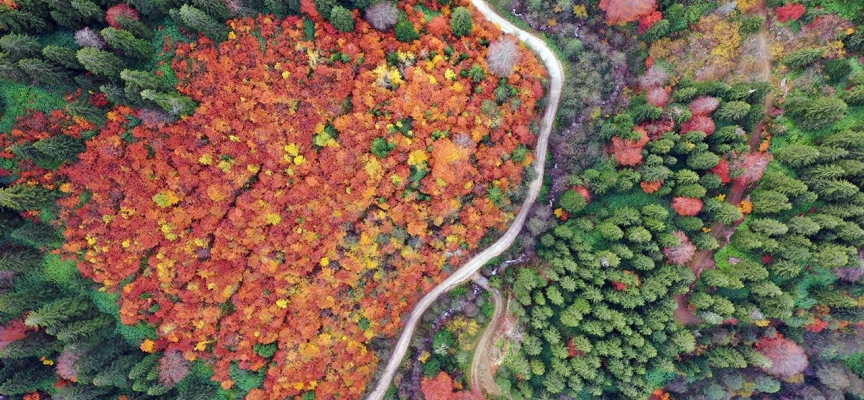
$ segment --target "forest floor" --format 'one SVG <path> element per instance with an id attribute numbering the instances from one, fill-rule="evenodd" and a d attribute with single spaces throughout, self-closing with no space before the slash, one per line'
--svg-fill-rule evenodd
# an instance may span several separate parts
<path id="1" fill-rule="evenodd" d="M 768 45 L 768 28 L 773 21 L 769 18 L 764 0 L 758 0 L 757 4 L 754 9 L 754 13 L 764 17 L 765 21 L 754 39 L 757 41 L 758 51 L 756 55 L 760 62 L 761 66 L 759 79 L 764 82 L 771 82 L 773 65 L 771 51 Z M 774 94 L 772 90 L 765 97 L 763 104 L 768 115 L 753 128 L 749 135 L 750 153 L 758 152 L 766 123 L 771 119 L 770 112 L 774 105 Z M 675 311 L 675 318 L 679 323 L 687 325 L 695 325 L 702 321 L 686 306 L 689 293 L 676 295 L 675 299 L 678 305 Z M 701 250 L 696 253 L 688 266 L 695 274 L 697 281 L 702 271 L 716 267 L 713 261 L 714 251 L 710 250 Z M 741 180 L 735 180 L 725 200 L 728 204 L 739 205 L 747 188 Z M 724 236 L 730 235 L 727 229 L 736 229 L 720 223 L 715 223 L 710 227 L 712 237 L 722 241 Z M 689 287 L 692 291 L 696 281 Z"/>
<path id="2" fill-rule="evenodd" d="M 464 264 L 449 277 L 434 288 L 421 299 L 413 309 L 406 322 L 401 335 L 375 387 L 368 396 L 367 400 L 381 400 L 387 391 L 396 372 L 399 368 L 407 350 L 420 317 L 442 294 L 471 279 L 474 274 L 491 259 L 497 256 L 510 247 L 522 229 L 532 205 L 536 201 L 543 183 L 542 178 L 538 178 L 531 182 L 526 196 L 518 214 L 508 229 L 497 241 Z M 563 86 L 564 75 L 562 65 L 554 53 L 543 40 L 517 27 L 499 15 L 483 0 L 471 0 L 472 4 L 489 20 L 500 27 L 503 32 L 512 35 L 536 52 L 537 57 L 545 64 L 549 75 L 549 86 L 547 106 L 540 123 L 534 160 L 535 176 L 543 178 L 549 136 L 554 124 Z"/>

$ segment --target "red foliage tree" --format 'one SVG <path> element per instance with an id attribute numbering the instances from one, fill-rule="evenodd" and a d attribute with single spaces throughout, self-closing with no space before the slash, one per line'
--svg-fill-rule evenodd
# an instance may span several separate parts
<path id="1" fill-rule="evenodd" d="M 707 135 L 711 135 L 715 132 L 716 128 L 714 121 L 710 117 L 702 115 L 695 115 L 688 121 L 683 124 L 680 131 L 682 134 L 693 131 L 699 131 L 703 132 Z"/>
<path id="2" fill-rule="evenodd" d="M 777 19 L 781 22 L 796 21 L 803 16 L 806 11 L 806 7 L 804 5 L 797 3 L 790 3 L 775 9 Z"/>
<path id="3" fill-rule="evenodd" d="M 586 202 L 590 204 L 592 197 L 590 192 L 588 188 L 580 185 L 581 186 L 577 186 L 573 187 L 573 190 L 577 193 L 581 195 L 586 201 Z"/>
<path id="4" fill-rule="evenodd" d="M 63 350 L 57 359 L 55 368 L 57 375 L 66 380 L 76 382 L 78 371 L 76 364 L 81 355 L 81 353 L 73 351 Z"/>
<path id="5" fill-rule="evenodd" d="M 743 170 L 745 172 L 741 176 L 735 179 L 746 185 L 758 182 L 770 162 L 773 158 L 772 154 L 760 152 L 752 152 L 746 154 L 738 160 L 737 160 L 733 166 L 734 168 Z"/>
<path id="6" fill-rule="evenodd" d="M 117 29 L 122 29 L 121 23 L 118 23 L 117 18 L 121 16 L 133 20 L 139 20 L 139 15 L 137 11 L 128 5 L 120 3 L 107 9 L 106 13 L 105 18 L 109 25 Z"/>
<path id="7" fill-rule="evenodd" d="M 721 158 L 716 166 L 709 171 L 719 176 L 722 184 L 730 183 L 731 179 L 729 175 L 729 171 L 730 165 L 725 159 Z"/>
<path id="8" fill-rule="evenodd" d="M 622 166 L 630 166 L 637 165 L 643 161 L 642 150 L 649 140 L 647 133 L 642 128 L 637 126 L 633 129 L 640 137 L 636 140 L 626 140 L 616 136 L 612 138 L 612 151 L 615 158 Z"/>
<path id="9" fill-rule="evenodd" d="M 694 256 L 696 249 L 695 245 L 692 244 L 684 232 L 676 230 L 672 233 L 679 239 L 679 245 L 677 246 L 664 248 L 663 251 L 668 263 L 672 264 L 683 265 L 690 261 Z"/>
<path id="10" fill-rule="evenodd" d="M 191 369 L 191 363 L 185 359 L 181 353 L 177 351 L 168 351 L 163 354 L 158 363 L 159 379 L 159 383 L 166 387 L 172 387 L 184 379 L 189 373 Z"/>
<path id="11" fill-rule="evenodd" d="M 715 111 L 719 106 L 719 100 L 713 97 L 707 96 L 700 96 L 690 102 L 689 107 L 690 112 L 694 115 L 709 115 Z"/>
<path id="12" fill-rule="evenodd" d="M 642 34 L 648 29 L 663 18 L 663 13 L 657 10 L 647 14 L 643 15 L 638 19 L 639 23 L 638 28 L 638 33 Z"/>
<path id="13" fill-rule="evenodd" d="M 644 192 L 649 194 L 654 192 L 658 190 L 662 187 L 662 181 L 653 181 L 649 182 L 644 181 L 640 182 L 640 186 L 643 190 Z"/>
<path id="14" fill-rule="evenodd" d="M 469 392 L 463 392 L 455 391 L 454 385 L 452 379 L 447 373 L 442 371 L 434 379 L 424 378 L 421 384 L 421 391 L 426 400 L 482 400 L 482 397 L 478 397 Z"/>
<path id="15" fill-rule="evenodd" d="M 647 99 L 649 104 L 656 107 L 665 107 L 669 103 L 670 99 L 670 94 L 668 89 L 658 87 L 650 89 L 647 93 Z"/>
<path id="16" fill-rule="evenodd" d="M 674 197 L 672 203 L 672 207 L 679 215 L 686 216 L 695 216 L 699 214 L 702 210 L 703 204 L 702 200 L 697 198 L 679 197 Z"/>
<path id="17" fill-rule="evenodd" d="M 772 363 L 770 367 L 763 369 L 770 374 L 782 378 L 789 378 L 804 371 L 807 367 L 809 363 L 807 356 L 803 348 L 793 341 L 786 339 L 779 333 L 774 337 L 763 337 L 756 345 L 757 350 L 769 359 Z"/>
<path id="18" fill-rule="evenodd" d="M 608 24 L 615 24 L 631 22 L 635 21 L 641 17 L 650 14 L 656 10 L 657 6 L 656 0 L 600 0 L 599 7 L 606 12 L 606 19 Z"/>
<path id="19" fill-rule="evenodd" d="M 23 320 L 13 320 L 4 325 L 0 325 L 0 350 L 4 349 L 10 343 L 23 339 L 27 336 L 28 327 L 24 324 Z"/>

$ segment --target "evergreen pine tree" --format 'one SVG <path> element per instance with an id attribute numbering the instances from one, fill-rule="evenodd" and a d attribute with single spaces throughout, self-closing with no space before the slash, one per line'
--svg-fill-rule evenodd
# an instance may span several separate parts
<path id="1" fill-rule="evenodd" d="M 120 51 L 127 56 L 142 59 L 149 59 L 152 55 L 152 50 L 149 43 L 143 40 L 135 38 L 130 31 L 116 29 L 112 27 L 108 27 L 101 30 L 101 35 L 110 46 Z"/>
<path id="2" fill-rule="evenodd" d="M 10 60 L 15 61 L 25 58 L 33 57 L 41 53 L 41 46 L 34 37 L 24 34 L 13 34 L 7 34 L 0 37 L 0 47 Z"/>
<path id="3" fill-rule="evenodd" d="M 22 33 L 27 31 L 34 32 L 38 32 L 44 30 L 48 25 L 44 18 L 28 10 L 22 9 L 14 9 L 6 7 L 0 7 L 0 26 L 9 32 L 16 33 Z"/>
<path id="4" fill-rule="evenodd" d="M 848 108 L 847 104 L 841 99 L 834 97 L 818 97 L 813 99 L 798 95 L 787 99 L 784 106 L 787 115 L 803 130 L 818 130 L 827 128 L 842 119 L 845 115 Z"/>
<path id="5" fill-rule="evenodd" d="M 864 105 L 864 85 L 857 85 L 849 90 L 840 92 L 839 97 L 844 101 L 849 104 L 854 105 Z"/>
<path id="6" fill-rule="evenodd" d="M 31 81 L 45 86 L 54 87 L 66 84 L 70 81 L 68 75 L 63 68 L 57 66 L 37 58 L 26 58 L 18 61 L 18 66 L 21 71 L 28 75 Z"/>
<path id="7" fill-rule="evenodd" d="M 451 30 L 454 36 L 461 37 L 469 35 L 473 27 L 472 15 L 470 10 L 464 7 L 458 7 L 453 10 L 450 21 Z"/>
<path id="8" fill-rule="evenodd" d="M 410 42 L 419 39 L 419 35 L 416 30 L 414 26 L 410 21 L 406 20 L 401 20 L 397 22 L 395 27 L 394 32 L 396 39 L 402 42 Z"/>
<path id="9" fill-rule="evenodd" d="M 8 188 L 0 188 L 0 207 L 4 207 L 18 211 L 23 211 L 40 209 L 49 205 L 56 199 L 56 195 L 51 191 L 41 186 L 32 186 L 23 184 L 19 184 Z"/>
<path id="10" fill-rule="evenodd" d="M 193 29 L 197 30 L 215 42 L 221 42 L 227 39 L 227 31 L 225 25 L 221 23 L 200 9 L 186 4 L 179 9 L 179 16 L 183 23 Z"/>
<path id="11" fill-rule="evenodd" d="M 336 6 L 337 2 L 336 0 L 314 0 L 315 7 L 316 9 L 322 17 L 327 18 L 330 16 L 333 9 Z"/>
<path id="12" fill-rule="evenodd" d="M 30 271 L 39 266 L 41 261 L 41 254 L 34 249 L 19 247 L 7 244 L 4 244 L 4 249 L 0 253 L 0 271 L 7 271 L 21 273 L 25 273 Z"/>
<path id="13" fill-rule="evenodd" d="M 137 38 L 148 40 L 152 39 L 153 35 L 153 30 L 144 23 L 140 21 L 121 14 L 115 17 L 117 25 L 122 29 L 130 32 Z"/>
<path id="14" fill-rule="evenodd" d="M 67 297 L 53 301 L 30 313 L 25 320 L 25 324 L 30 327 L 55 328 L 60 324 L 67 321 L 73 320 L 93 310 L 92 304 L 87 298 L 73 297 Z"/>
<path id="15" fill-rule="evenodd" d="M 17 359 L 48 356 L 59 349 L 58 342 L 53 338 L 42 332 L 29 332 L 25 338 L 12 342 L 8 344 L 0 350 L 0 359 Z"/>
<path id="16" fill-rule="evenodd" d="M 331 11 L 329 20 L 336 29 L 341 32 L 352 32 L 355 28 L 355 22 L 354 17 L 351 11 L 337 4 Z"/>
<path id="17" fill-rule="evenodd" d="M 119 58 L 113 54 L 93 47 L 86 47 L 78 50 L 76 55 L 79 62 L 89 71 L 95 74 L 109 77 L 117 77 L 124 68 L 124 62 Z"/>
<path id="18" fill-rule="evenodd" d="M 749 112 L 751 108 L 750 104 L 741 101 L 724 102 L 714 115 L 718 120 L 726 122 L 736 122 L 742 120 Z"/>
<path id="19" fill-rule="evenodd" d="M 86 22 L 104 22 L 105 11 L 91 0 L 71 0 L 70 2 L 71 8 L 75 10 L 80 15 L 80 19 Z"/>
<path id="20" fill-rule="evenodd" d="M 44 58 L 58 65 L 71 69 L 78 70 L 83 69 L 82 65 L 78 62 L 75 49 L 68 47 L 49 45 L 42 48 L 42 54 Z"/>
<path id="21" fill-rule="evenodd" d="M 173 89 L 167 82 L 151 72 L 147 71 L 129 70 L 128 69 L 122 71 L 120 75 L 121 79 L 126 83 L 126 89 L 138 93 L 144 90 L 167 91 Z"/>
<path id="22" fill-rule="evenodd" d="M 39 222 L 28 221 L 23 225 L 12 232 L 10 236 L 20 242 L 38 249 L 48 248 L 49 249 L 59 248 L 62 244 L 62 238 L 52 226 Z"/>
<path id="23" fill-rule="evenodd" d="M 37 141 L 33 145 L 37 150 L 61 162 L 70 162 L 75 160 L 79 154 L 87 149 L 83 141 L 67 135 L 60 134 Z"/>
<path id="24" fill-rule="evenodd" d="M 0 374 L 0 393 L 15 398 L 33 391 L 35 389 L 48 387 L 55 378 L 51 368 L 40 363 L 31 361 L 23 362 L 10 362 L 7 360 L 3 360 L 4 367 Z"/>
<path id="25" fill-rule="evenodd" d="M 145 99 L 150 100 L 154 102 L 167 112 L 173 115 L 187 115 L 193 113 L 197 105 L 195 102 L 188 98 L 177 93 L 163 93 L 148 89 L 141 92 L 141 96 Z"/>
<path id="26" fill-rule="evenodd" d="M 130 370 L 143 358 L 138 354 L 130 354 L 119 357 L 108 367 L 97 373 L 92 380 L 93 385 L 102 387 L 109 386 L 122 389 L 131 388 L 132 382 L 128 376 Z"/>

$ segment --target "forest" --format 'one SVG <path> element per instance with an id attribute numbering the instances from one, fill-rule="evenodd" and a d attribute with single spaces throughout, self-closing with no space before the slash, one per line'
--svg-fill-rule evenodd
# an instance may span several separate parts
<path id="1" fill-rule="evenodd" d="M 323 1 L 232 3 L 219 0 L 103 2 L 21 1 L 0 4 L 3 121 L 0 208 L 2 212 L 0 394 L 26 399 L 161 398 L 169 399 L 360 398 L 376 371 L 379 353 L 413 303 L 512 218 L 531 172 L 535 112 L 544 94 L 545 73 L 531 52 L 490 24 L 466 3 L 444 1 L 387 3 Z"/>
<path id="2" fill-rule="evenodd" d="M 481 269 L 474 281 L 451 290 L 425 314 L 385 399 L 833 399 L 864 399 L 864 24 L 864 4 L 853 0 L 489 0 L 497 13 L 550 46 L 564 68 L 564 85 L 546 159 L 535 157 L 541 114 L 549 105 L 550 76 L 532 49 L 495 25 L 467 0 L 0 0 L 0 396 L 15 399 L 360 399 L 369 396 L 415 303 L 502 234 L 523 208 L 531 211 L 514 245 Z M 539 200 L 522 208 L 529 182 L 543 182 Z M 532 167 L 546 163 L 543 176 Z"/>
<path id="3" fill-rule="evenodd" d="M 499 346 L 510 350 L 497 362 L 496 386 L 501 398 L 549 399 L 557 398 L 708 399 L 754 398 L 817 399 L 864 398 L 861 285 L 864 257 L 861 251 L 861 146 L 864 141 L 862 8 L 857 2 L 830 1 L 644 2 L 625 8 L 617 1 L 596 3 L 519 1 L 513 12 L 529 26 L 556 43 L 570 63 L 590 62 L 601 67 L 598 78 L 591 79 L 591 72 L 568 70 L 607 98 L 593 97 L 577 86 L 562 103 L 559 118 L 561 146 L 552 149 L 555 165 L 547 177 L 549 205 L 537 204 L 520 249 L 513 253 L 528 261 L 487 275 L 495 286 L 510 294 L 507 310 L 520 324 L 499 336 Z M 628 80 L 624 89 L 604 79 L 618 74 Z"/>

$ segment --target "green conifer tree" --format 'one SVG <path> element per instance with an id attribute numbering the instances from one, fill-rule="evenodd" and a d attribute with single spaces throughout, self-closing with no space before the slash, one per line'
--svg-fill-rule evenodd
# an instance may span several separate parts
<path id="1" fill-rule="evenodd" d="M 77 318 L 93 310 L 92 304 L 88 299 L 79 297 L 67 297 L 53 301 L 30 313 L 25 320 L 25 324 L 30 327 L 55 328 L 60 324 Z"/>
<path id="2" fill-rule="evenodd" d="M 20 242 L 38 249 L 52 249 L 59 248 L 62 244 L 62 237 L 58 234 L 54 228 L 44 223 L 28 221 L 23 225 L 12 232 L 10 236 Z"/>
<path id="3" fill-rule="evenodd" d="M 120 72 L 124 69 L 124 62 L 112 53 L 101 50 L 91 47 L 86 47 L 78 50 L 76 55 L 79 62 L 89 71 L 97 75 L 105 76 L 110 78 L 114 77 L 118 77 Z"/>
<path id="4" fill-rule="evenodd" d="M 167 112 L 173 115 L 188 115 L 194 112 L 197 105 L 195 102 L 188 98 L 177 93 L 163 93 L 148 89 L 141 92 L 141 96 L 145 99 L 153 101 Z"/>
<path id="5" fill-rule="evenodd" d="M 112 27 L 108 27 L 101 30 L 101 35 L 110 46 L 120 51 L 127 56 L 142 59 L 149 59 L 152 55 L 152 50 L 149 43 L 143 40 L 135 38 L 130 31 L 116 29 Z"/>
<path id="6" fill-rule="evenodd" d="M 105 11 L 91 0 L 71 0 L 70 2 L 71 8 L 75 10 L 79 15 L 81 20 L 88 22 L 104 22 Z"/>
<path id="7" fill-rule="evenodd" d="M 221 23 L 200 9 L 186 4 L 179 9 L 179 16 L 183 23 L 193 29 L 197 30 L 215 42 L 221 42 L 227 39 L 227 30 L 224 24 Z"/>
<path id="8" fill-rule="evenodd" d="M 7 34 L 0 37 L 0 48 L 10 60 L 15 61 L 25 58 L 33 57 L 41 53 L 41 46 L 34 37 L 24 34 L 13 34 Z"/>
<path id="9" fill-rule="evenodd" d="M 470 10 L 464 7 L 458 7 L 453 10 L 450 21 L 451 30 L 454 36 L 461 37 L 469 35 L 473 27 L 472 15 Z"/>
<path id="10" fill-rule="evenodd" d="M 31 81 L 44 86 L 55 87 L 63 85 L 69 82 L 69 75 L 62 68 L 40 59 L 36 58 L 26 58 L 18 61 L 18 66 L 21 71 L 28 75 Z"/>
<path id="11" fill-rule="evenodd" d="M 131 32 L 135 37 L 148 40 L 153 38 L 153 30 L 144 23 L 140 21 L 121 14 L 115 17 L 116 24 L 122 29 Z"/>
<path id="12" fill-rule="evenodd" d="M 396 39 L 402 42 L 410 42 L 419 39 L 419 35 L 416 30 L 414 26 L 410 21 L 406 20 L 401 20 L 395 25 L 394 32 Z"/>
<path id="13" fill-rule="evenodd" d="M 341 32 L 352 32 L 355 28 L 355 22 L 354 17 L 351 11 L 339 5 L 333 7 L 331 11 L 329 20 L 336 29 Z"/>
<path id="14" fill-rule="evenodd" d="M 126 69 L 126 70 L 121 71 L 120 77 L 126 84 L 126 89 L 136 93 L 139 93 L 145 90 L 168 91 L 174 89 L 165 80 L 148 71 L 130 70 Z"/>
<path id="15" fill-rule="evenodd" d="M 45 59 L 59 65 L 70 69 L 79 70 L 83 69 L 83 66 L 78 62 L 75 49 L 68 47 L 49 45 L 42 48 L 42 54 Z"/>
<path id="16" fill-rule="evenodd" d="M 0 207 L 4 207 L 18 211 L 23 211 L 40 209 L 51 204 L 56 199 L 56 195 L 51 191 L 41 186 L 32 186 L 20 184 L 7 188 L 0 188 Z"/>

